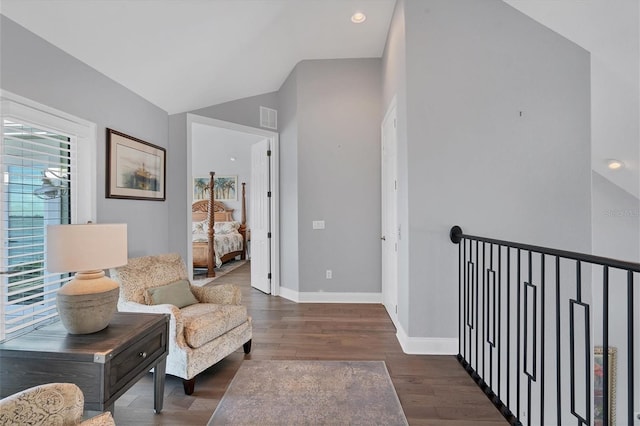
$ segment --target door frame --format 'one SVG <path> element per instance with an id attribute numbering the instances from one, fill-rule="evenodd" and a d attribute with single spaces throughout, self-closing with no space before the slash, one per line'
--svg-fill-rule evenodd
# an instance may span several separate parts
<path id="1" fill-rule="evenodd" d="M 381 241 L 381 261 L 382 268 L 381 272 L 382 286 L 382 301 L 385 308 L 394 325 L 398 326 L 398 284 L 398 252 L 396 247 L 394 259 L 389 259 L 387 255 L 387 244 L 393 241 L 397 241 L 398 217 L 397 210 L 398 206 L 397 193 L 397 186 L 394 194 L 386 194 L 386 181 L 389 173 L 385 159 L 385 147 L 389 143 L 385 137 L 385 126 L 389 126 L 391 118 L 394 120 L 393 127 L 395 135 L 395 176 L 396 186 L 398 173 L 397 158 L 398 139 L 397 136 L 397 104 L 395 95 L 388 107 L 381 124 L 381 212 L 382 216 L 381 225 L 381 232 L 386 241 Z M 391 230 L 387 230 L 387 217 L 386 213 L 390 207 L 395 209 L 395 222 Z M 389 283 L 386 271 L 391 266 L 392 272 L 395 272 L 394 282 Z M 387 234 L 393 234 L 393 240 L 389 239 Z M 395 293 L 390 297 L 394 300 L 389 300 L 390 291 Z M 385 205 L 392 201 L 392 206 Z M 395 260 L 395 264 L 390 263 Z M 391 302 L 395 306 L 390 306 Z"/>
<path id="2" fill-rule="evenodd" d="M 278 296 L 280 292 L 279 221 L 279 134 L 276 132 L 207 117 L 187 113 L 187 165 L 186 169 L 187 179 L 187 211 L 191 212 L 191 205 L 193 201 L 193 194 L 191 178 L 192 174 L 192 127 L 194 123 L 231 130 L 263 137 L 270 140 L 271 152 L 270 160 L 271 172 L 270 188 L 271 192 L 271 219 L 270 223 L 271 229 L 271 260 L 270 264 L 271 272 L 271 295 Z M 187 214 L 186 233 L 188 239 L 187 246 L 187 263 L 189 276 L 193 276 L 193 262 L 191 232 L 191 214 Z"/>

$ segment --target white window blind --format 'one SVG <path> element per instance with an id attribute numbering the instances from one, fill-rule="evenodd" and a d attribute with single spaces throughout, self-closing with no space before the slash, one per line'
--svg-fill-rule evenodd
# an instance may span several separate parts
<path id="1" fill-rule="evenodd" d="M 45 233 L 47 224 L 72 224 L 71 187 L 72 171 L 76 156 L 75 139 L 59 132 L 28 124 L 19 120 L 3 118 L 2 123 L 2 143 L 0 161 L 3 177 L 1 201 L 2 218 L 0 225 L 3 241 L 0 263 L 2 283 L 0 292 L 2 297 L 0 309 L 3 324 L 0 328 L 0 340 L 5 340 L 30 330 L 39 325 L 50 322 L 57 317 L 55 298 L 57 289 L 71 278 L 68 274 L 49 274 L 45 268 Z"/>

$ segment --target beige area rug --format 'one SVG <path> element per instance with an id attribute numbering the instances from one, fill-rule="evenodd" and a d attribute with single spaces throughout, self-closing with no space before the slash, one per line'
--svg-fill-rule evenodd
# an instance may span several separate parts
<path id="1" fill-rule="evenodd" d="M 216 276 L 212 278 L 206 278 L 206 269 L 194 269 L 194 278 L 191 282 L 195 285 L 202 286 L 216 279 L 221 277 L 247 263 L 249 260 L 232 260 L 222 265 L 221 268 L 216 268 L 215 270 Z"/>
<path id="2" fill-rule="evenodd" d="M 314 361 L 246 360 L 242 364 L 217 407 L 208 425 L 408 425 L 407 421 L 385 365 L 384 361 Z"/>

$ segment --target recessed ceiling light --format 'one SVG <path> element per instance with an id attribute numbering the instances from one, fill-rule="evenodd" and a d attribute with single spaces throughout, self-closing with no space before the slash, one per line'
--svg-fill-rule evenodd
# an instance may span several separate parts
<path id="1" fill-rule="evenodd" d="M 230 161 L 236 161 L 236 157 L 230 157 Z"/>
<path id="2" fill-rule="evenodd" d="M 366 16 L 364 13 L 360 12 L 356 12 L 351 16 L 351 20 L 352 22 L 357 24 L 362 23 L 366 20 Z"/>
<path id="3" fill-rule="evenodd" d="M 608 161 L 607 159 L 607 164 L 608 168 L 612 170 L 616 170 L 620 169 L 624 167 L 624 163 L 622 161 L 614 159 L 609 159 Z"/>

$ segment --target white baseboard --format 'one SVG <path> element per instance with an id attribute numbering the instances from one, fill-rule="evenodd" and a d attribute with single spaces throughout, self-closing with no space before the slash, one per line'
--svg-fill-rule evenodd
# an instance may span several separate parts
<path id="1" fill-rule="evenodd" d="M 298 292 L 284 287 L 280 287 L 280 292 L 279 296 L 298 303 L 364 303 L 369 304 L 382 303 L 382 293 L 360 293 L 326 292 Z"/>
<path id="2" fill-rule="evenodd" d="M 458 355 L 458 338 L 440 338 L 412 337 L 408 336 L 400 324 L 396 324 L 397 331 L 396 336 L 402 348 L 404 353 L 408 354 L 423 355 Z"/>
<path id="3" fill-rule="evenodd" d="M 285 287 L 280 286 L 279 288 L 279 292 L 278 296 L 286 299 L 292 301 L 297 302 L 297 296 L 298 292 L 289 289 Z"/>

